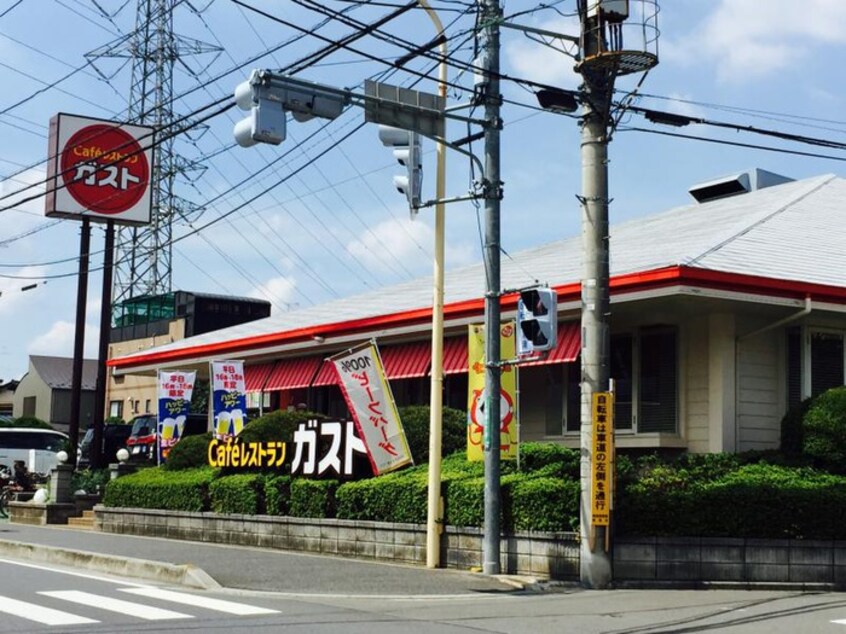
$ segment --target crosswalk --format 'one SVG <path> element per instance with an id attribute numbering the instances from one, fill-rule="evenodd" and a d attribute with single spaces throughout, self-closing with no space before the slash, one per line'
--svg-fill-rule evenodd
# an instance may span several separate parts
<path id="1" fill-rule="evenodd" d="M 277 610 L 196 594 L 191 594 L 151 586 L 117 587 L 118 592 L 126 594 L 126 599 L 106 594 L 75 590 L 57 590 L 36 592 L 35 596 L 48 598 L 48 605 L 42 600 L 26 600 L 0 595 L 0 613 L 48 626 L 65 626 L 101 623 L 102 612 L 118 614 L 127 620 L 136 619 L 151 621 L 184 620 L 206 616 L 208 611 L 237 616 L 255 616 L 277 614 Z M 152 601 L 188 606 L 193 609 L 180 611 L 150 605 Z M 190 614 L 186 612 L 196 612 L 196 608 L 200 609 L 200 614 Z M 66 611 L 64 604 L 69 604 Z"/>

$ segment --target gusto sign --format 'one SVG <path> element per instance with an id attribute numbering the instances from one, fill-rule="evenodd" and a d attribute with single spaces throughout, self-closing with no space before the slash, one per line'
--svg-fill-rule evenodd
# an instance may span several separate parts
<path id="1" fill-rule="evenodd" d="M 153 129 L 149 127 L 121 124 L 59 113 L 50 120 L 50 127 L 46 215 L 53 217 L 73 217 L 88 216 L 94 220 L 112 220 L 119 224 L 146 224 L 150 222 L 151 205 L 150 178 L 153 162 Z"/>

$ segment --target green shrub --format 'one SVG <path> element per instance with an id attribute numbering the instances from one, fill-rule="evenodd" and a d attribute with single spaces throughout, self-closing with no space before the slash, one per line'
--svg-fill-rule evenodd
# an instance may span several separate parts
<path id="1" fill-rule="evenodd" d="M 339 482 L 332 480 L 313 480 L 301 478 L 291 480 L 290 515 L 295 517 L 316 518 L 334 518 L 336 513 L 336 503 L 335 494 Z"/>
<path id="2" fill-rule="evenodd" d="M 104 420 L 104 425 L 114 425 L 125 424 L 126 422 L 122 417 L 118 416 L 109 416 Z"/>
<path id="3" fill-rule="evenodd" d="M 545 468 L 545 473 L 556 474 L 562 477 L 579 479 L 580 473 L 580 456 L 578 451 L 554 443 L 544 442 L 528 442 L 520 444 L 520 470 L 524 472 L 535 472 Z"/>
<path id="4" fill-rule="evenodd" d="M 342 519 L 352 519 L 420 524 L 426 522 L 427 508 L 428 476 L 424 470 L 415 470 L 389 474 L 375 478 L 345 483 L 337 489 L 337 518 Z"/>
<path id="5" fill-rule="evenodd" d="M 0 426 L 24 428 L 39 428 L 52 430 L 53 426 L 49 423 L 41 419 L 30 416 L 21 416 L 8 423 L 2 424 Z"/>
<path id="6" fill-rule="evenodd" d="M 270 515 L 290 515 L 291 485 L 292 477 L 285 475 L 270 475 L 264 477 L 264 496 L 266 507 L 266 513 Z"/>
<path id="7" fill-rule="evenodd" d="M 71 488 L 74 492 L 82 490 L 90 494 L 94 494 L 103 491 L 110 480 L 111 474 L 108 468 L 94 470 L 88 469 L 73 472 L 71 483 Z"/>
<path id="8" fill-rule="evenodd" d="M 482 526 L 484 519 L 484 477 L 473 477 L 449 480 L 445 484 L 446 493 L 445 500 L 445 523 L 454 526 Z"/>
<path id="9" fill-rule="evenodd" d="M 429 462 L 430 410 L 429 406 L 405 406 L 397 409 L 404 428 L 409 448 L 415 464 L 425 464 Z M 444 407 L 442 417 L 442 456 L 446 456 L 460 450 L 464 450 L 466 443 L 466 412 L 452 408 Z"/>
<path id="10" fill-rule="evenodd" d="M 804 434 L 803 429 L 803 421 L 808 411 L 813 403 L 813 398 L 808 398 L 790 408 L 781 421 L 780 425 L 781 435 L 781 442 L 780 446 L 781 450 L 786 456 L 797 457 L 802 455 Z"/>
<path id="11" fill-rule="evenodd" d="M 212 481 L 209 487 L 211 510 L 218 513 L 233 513 L 253 515 L 265 513 L 264 487 L 264 478 L 261 474 L 246 473 L 222 477 Z"/>
<path id="12" fill-rule="evenodd" d="M 103 503 L 109 507 L 124 507 L 192 511 L 205 511 L 209 509 L 209 486 L 216 477 L 218 472 L 208 467 L 181 471 L 166 471 L 158 467 L 152 467 L 110 481 L 106 487 Z"/>
<path id="13" fill-rule="evenodd" d="M 579 480 L 565 480 L 547 477 L 527 477 L 522 474 L 510 484 L 508 498 L 510 510 L 510 520 L 506 529 L 514 531 L 538 530 L 543 531 L 578 531 L 579 521 L 579 501 L 580 489 Z"/>
<path id="14" fill-rule="evenodd" d="M 841 473 L 846 471 L 846 386 L 832 389 L 817 397 L 808 409 L 803 421 L 803 452 L 819 466 Z"/>
<path id="15" fill-rule="evenodd" d="M 184 437 L 172 447 L 166 461 L 163 466 L 164 470 L 173 471 L 198 468 L 208 465 L 208 446 L 213 434 L 209 433 L 189 436 Z"/>
<path id="16" fill-rule="evenodd" d="M 628 486 L 618 497 L 618 531 L 626 535 L 833 539 L 842 539 L 846 532 L 846 478 L 809 469 L 759 463 L 744 465 L 713 480 L 688 481 L 684 483 L 663 476 L 639 481 Z"/>

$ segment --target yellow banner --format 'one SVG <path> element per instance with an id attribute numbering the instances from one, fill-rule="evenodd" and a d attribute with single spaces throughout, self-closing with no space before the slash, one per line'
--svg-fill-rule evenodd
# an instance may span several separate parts
<path id="1" fill-rule="evenodd" d="M 470 324 L 469 329 L 468 352 L 469 373 L 468 394 L 467 456 L 469 461 L 480 461 L 484 459 L 484 443 L 485 361 L 484 326 Z M 504 366 L 501 372 L 501 388 L 500 409 L 501 423 L 500 435 L 501 459 L 515 459 L 518 451 L 519 435 L 517 408 L 517 366 Z M 514 359 L 516 354 L 515 322 L 501 324 L 500 335 L 501 359 Z"/>
<path id="2" fill-rule="evenodd" d="M 613 456 L 614 452 L 613 425 L 613 395 L 609 392 L 593 392 L 592 411 L 593 430 L 592 439 L 592 481 L 591 508 L 592 526 L 609 526 L 612 505 L 614 473 Z"/>

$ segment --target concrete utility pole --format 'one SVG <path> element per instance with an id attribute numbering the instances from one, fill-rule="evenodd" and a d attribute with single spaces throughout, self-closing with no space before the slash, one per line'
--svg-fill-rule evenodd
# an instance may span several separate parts
<path id="1" fill-rule="evenodd" d="M 486 361 L 485 390 L 484 464 L 485 468 L 484 509 L 483 574 L 501 574 L 500 544 L 501 536 L 500 516 L 501 506 L 500 473 L 501 452 L 500 413 L 501 369 L 499 365 L 500 355 L 500 201 L 502 197 L 502 184 L 500 180 L 500 132 L 502 125 L 500 114 L 502 99 L 500 94 L 499 65 L 500 40 L 499 23 L 503 17 L 498 0 L 481 0 L 481 24 L 484 35 L 482 52 L 485 81 L 484 91 L 485 111 L 485 237 L 486 289 L 484 309 L 485 327 L 485 357 Z"/>
<path id="2" fill-rule="evenodd" d="M 581 412 L 580 447 L 581 453 L 580 544 L 580 580 L 585 587 L 603 589 L 612 583 L 611 525 L 594 525 L 593 508 L 593 393 L 609 391 L 610 327 L 608 185 L 608 143 L 613 124 L 611 110 L 615 77 L 619 75 L 645 71 L 657 64 L 657 55 L 645 50 L 657 40 L 657 23 L 655 39 L 643 41 L 643 50 L 626 50 L 623 45 L 623 25 L 630 17 L 630 10 L 636 4 L 617 0 L 578 0 L 581 25 L 581 60 L 576 69 L 583 77 L 581 92 L 582 115 L 581 126 L 582 194 L 582 242 L 583 250 L 581 318 L 582 343 Z M 642 9 L 641 34 L 645 39 L 657 14 L 657 0 L 639 0 L 640 5 L 655 9 L 650 19 Z"/>

